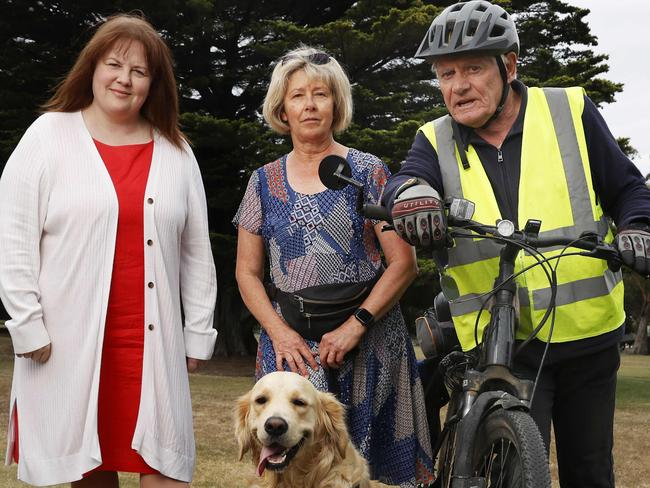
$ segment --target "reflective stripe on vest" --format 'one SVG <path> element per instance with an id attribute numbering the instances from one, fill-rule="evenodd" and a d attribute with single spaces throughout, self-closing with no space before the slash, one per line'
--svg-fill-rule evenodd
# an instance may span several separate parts
<path id="1" fill-rule="evenodd" d="M 530 218 L 542 220 L 541 237 L 576 237 L 585 231 L 596 232 L 611 239 L 608 223 L 595 198 L 581 118 L 585 95 L 581 88 L 559 89 L 529 88 L 522 141 L 521 174 L 519 189 L 519 229 Z M 599 335 L 619 327 L 624 321 L 621 273 L 611 273 L 603 261 L 577 256 L 561 257 L 557 272 L 556 323 L 551 342 L 562 342 Z M 498 272 L 498 256 L 502 245 L 486 239 L 458 238 L 449 253 L 448 274 L 456 280 L 461 296 L 450 304 L 463 350 L 476 346 L 474 330 L 478 314 Z M 471 168 L 463 170 L 452 134 L 451 117 L 445 116 L 419 128 L 438 153 L 445 195 L 467 198 L 476 204 L 475 221 L 491 224 L 501 217 L 490 183 L 474 148 L 470 146 L 467 153 Z M 538 266 L 517 278 L 520 312 L 519 338 L 526 337 L 539 322 L 550 302 L 551 291 L 545 272 Z M 516 270 L 520 271 L 536 262 L 534 257 L 522 251 L 517 259 Z M 482 311 L 477 335 L 480 341 L 482 330 L 489 320 L 489 312 Z M 544 249 L 544 257 L 558 256 L 563 247 Z M 548 340 L 548 324 L 537 337 Z"/>

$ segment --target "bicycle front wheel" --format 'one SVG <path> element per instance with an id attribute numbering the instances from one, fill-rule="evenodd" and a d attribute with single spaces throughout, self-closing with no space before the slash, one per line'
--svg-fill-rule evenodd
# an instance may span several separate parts
<path id="1" fill-rule="evenodd" d="M 489 414 L 479 425 L 474 446 L 474 460 L 473 464 L 475 476 L 486 479 L 485 488 L 551 488 L 551 483 L 547 456 L 541 436 L 536 425 L 528 413 L 522 411 L 498 409 Z"/>

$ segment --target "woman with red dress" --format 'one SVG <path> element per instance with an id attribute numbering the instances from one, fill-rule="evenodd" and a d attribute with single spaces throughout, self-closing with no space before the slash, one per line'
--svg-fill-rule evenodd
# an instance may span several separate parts
<path id="1" fill-rule="evenodd" d="M 216 276 L 209 242 L 205 196 L 198 165 L 178 125 L 178 105 L 170 51 L 149 23 L 138 16 L 116 15 L 102 24 L 82 51 L 74 66 L 45 107 L 46 112 L 30 126 L 10 158 L 0 181 L 0 295 L 12 319 L 7 322 L 16 355 L 11 402 L 7 461 L 18 461 L 18 478 L 37 487 L 71 481 L 73 488 L 118 488 L 118 471 L 140 473 L 141 488 L 188 486 L 193 474 L 195 453 L 188 374 L 212 355 L 216 336 L 212 323 L 216 292 Z"/>

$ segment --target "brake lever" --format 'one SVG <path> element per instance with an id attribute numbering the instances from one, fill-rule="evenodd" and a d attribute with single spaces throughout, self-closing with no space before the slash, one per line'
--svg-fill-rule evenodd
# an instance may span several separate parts
<path id="1" fill-rule="evenodd" d="M 608 269 L 613 272 L 617 272 L 621 269 L 623 262 L 619 251 L 613 246 L 604 242 L 600 236 L 596 235 L 595 241 L 599 243 L 590 251 L 584 251 L 579 254 L 589 257 L 593 257 L 605 260 L 608 266 Z"/>
<path id="2" fill-rule="evenodd" d="M 610 244 L 604 243 L 601 238 L 601 244 L 598 245 L 595 250 L 605 258 L 609 269 L 613 272 L 619 272 L 623 264 L 622 258 L 619 250 L 614 246 Z"/>
<path id="3" fill-rule="evenodd" d="M 621 257 L 620 259 L 620 254 L 615 257 L 616 258 L 608 259 L 607 261 L 608 269 L 613 272 L 617 272 L 620 271 L 623 263 Z"/>

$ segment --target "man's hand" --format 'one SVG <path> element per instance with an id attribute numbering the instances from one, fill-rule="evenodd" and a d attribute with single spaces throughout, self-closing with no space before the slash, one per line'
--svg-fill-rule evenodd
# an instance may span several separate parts
<path id="1" fill-rule="evenodd" d="M 410 244 L 441 249 L 446 245 L 446 221 L 443 203 L 437 191 L 425 184 L 416 184 L 407 187 L 402 191 L 398 191 L 391 211 L 394 227 L 398 235 Z"/>
<path id="2" fill-rule="evenodd" d="M 44 363 L 48 361 L 50 357 L 51 353 L 51 344 L 42 347 L 36 350 L 25 353 L 20 354 L 16 354 L 17 357 L 23 357 L 21 358 L 31 359 L 35 362 L 40 363 Z"/>
<path id="3" fill-rule="evenodd" d="M 647 277 L 650 273 L 650 233 L 645 230 L 629 228 L 619 232 L 616 237 L 616 245 L 621 254 L 623 263 L 640 274 Z"/>

